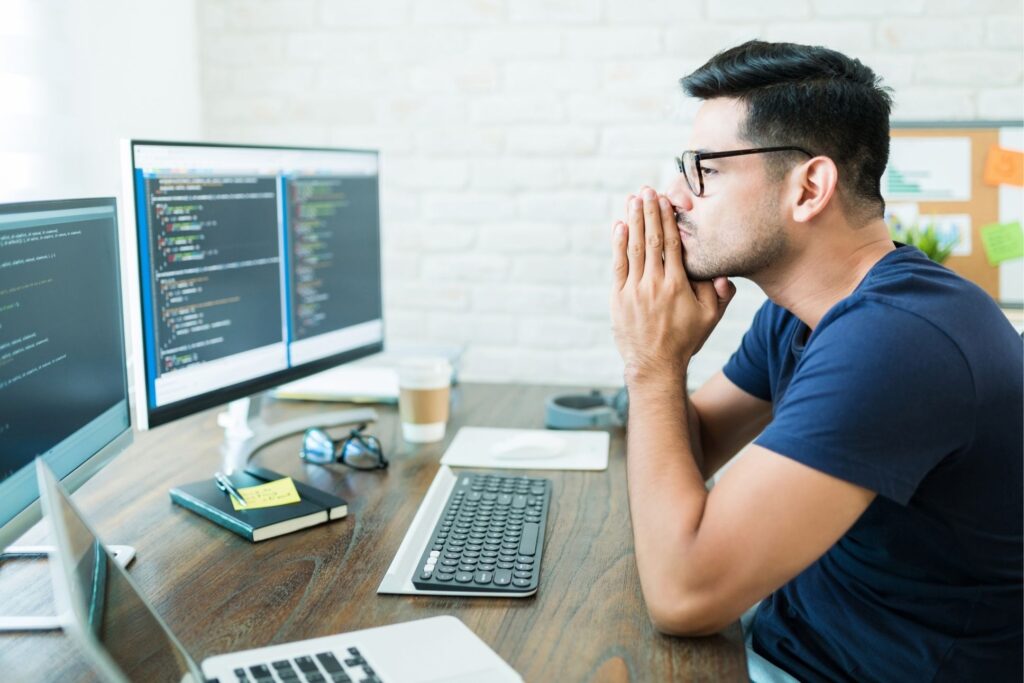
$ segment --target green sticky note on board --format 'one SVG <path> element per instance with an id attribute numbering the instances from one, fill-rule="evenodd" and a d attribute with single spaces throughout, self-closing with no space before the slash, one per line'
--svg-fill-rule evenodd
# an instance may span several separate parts
<path id="1" fill-rule="evenodd" d="M 989 263 L 994 266 L 1008 260 L 1024 257 L 1024 232 L 1019 221 L 1008 223 L 996 223 L 981 227 L 980 232 L 982 242 Z"/>

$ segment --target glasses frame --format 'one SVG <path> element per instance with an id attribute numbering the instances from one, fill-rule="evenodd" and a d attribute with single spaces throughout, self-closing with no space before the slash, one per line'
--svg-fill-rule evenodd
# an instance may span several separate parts
<path id="1" fill-rule="evenodd" d="M 368 425 L 364 423 L 350 430 L 347 436 L 340 439 L 334 439 L 324 429 L 318 428 L 307 429 L 303 437 L 303 445 L 300 451 L 300 458 L 305 462 L 320 465 L 339 463 L 356 470 L 365 471 L 370 471 L 388 468 L 389 462 L 385 456 L 379 439 L 374 435 L 362 433 Z M 312 431 L 323 433 L 331 441 L 333 452 L 332 462 L 319 462 L 313 459 L 307 458 L 305 449 L 306 435 Z M 357 441 L 365 451 L 376 456 L 377 464 L 372 467 L 363 467 L 347 462 L 347 446 L 353 441 Z"/>
<path id="2" fill-rule="evenodd" d="M 815 155 L 802 147 L 792 146 L 773 146 L 769 147 L 742 149 L 718 152 L 701 152 L 694 150 L 687 150 L 675 158 L 679 171 L 683 175 L 692 194 L 696 197 L 702 197 L 704 193 L 704 181 L 703 176 L 704 170 L 701 164 L 702 160 L 707 160 L 754 154 L 785 151 L 795 151 L 802 152 L 812 159 Z M 697 172 L 698 188 L 694 188 L 686 169 L 686 162 L 687 158 L 693 158 L 695 167 Z"/>

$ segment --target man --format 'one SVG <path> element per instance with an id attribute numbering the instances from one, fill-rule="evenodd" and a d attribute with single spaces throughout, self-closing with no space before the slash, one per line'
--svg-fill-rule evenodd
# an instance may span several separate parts
<path id="1" fill-rule="evenodd" d="M 613 226 L 612 323 L 630 397 L 627 470 L 637 566 L 648 611 L 659 631 L 696 636 L 719 631 L 761 600 L 750 630 L 752 654 L 803 680 L 1020 681 L 1022 639 L 1022 342 L 988 295 L 910 247 L 893 244 L 884 221 L 879 182 L 888 158 L 890 98 L 870 68 L 828 48 L 753 41 L 721 53 L 681 82 L 687 93 L 704 101 L 693 124 L 690 149 L 679 158 L 680 173 L 664 197 L 647 188 L 628 199 L 626 219 Z M 769 296 L 727 366 L 690 397 L 685 392 L 687 364 L 719 321 L 735 290 L 727 276 L 749 277 Z M 704 481 L 753 440 L 709 493 Z"/>

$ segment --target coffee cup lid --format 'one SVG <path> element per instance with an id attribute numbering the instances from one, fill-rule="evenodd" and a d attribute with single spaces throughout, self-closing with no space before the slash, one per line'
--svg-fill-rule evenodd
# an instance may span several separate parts
<path id="1" fill-rule="evenodd" d="M 413 357 L 402 359 L 398 364 L 399 386 L 413 388 L 432 388 L 445 387 L 451 385 L 452 365 L 448 360 L 440 357 Z"/>

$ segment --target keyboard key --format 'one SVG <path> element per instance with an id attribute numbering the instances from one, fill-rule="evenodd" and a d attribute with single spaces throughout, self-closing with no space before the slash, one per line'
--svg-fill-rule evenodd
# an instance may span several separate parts
<path id="1" fill-rule="evenodd" d="M 478 584 L 488 584 L 492 581 L 492 576 L 491 572 L 483 571 L 477 571 L 474 575 L 474 582 Z"/>
<path id="2" fill-rule="evenodd" d="M 327 673 L 333 673 L 339 671 L 343 671 L 343 668 L 336 658 L 333 653 L 327 652 L 316 654 L 316 657 Z"/>
<path id="3" fill-rule="evenodd" d="M 511 571 L 507 569 L 499 569 L 494 572 L 493 581 L 495 585 L 506 586 L 511 582 Z"/>
<path id="4" fill-rule="evenodd" d="M 470 583 L 473 579 L 473 574 L 466 571 L 460 571 L 455 574 L 455 580 L 460 583 Z"/>
<path id="5" fill-rule="evenodd" d="M 516 586 L 526 588 L 524 587 L 529 587 L 531 583 L 530 580 L 521 578 L 514 578 L 512 583 Z"/>
<path id="6" fill-rule="evenodd" d="M 249 670 L 256 679 L 265 678 L 273 679 L 270 669 L 265 665 L 257 665 L 255 666 L 250 666 Z"/>
<path id="7" fill-rule="evenodd" d="M 295 662 L 303 673 L 306 674 L 313 672 L 320 672 L 312 657 L 304 656 L 293 658 Z"/>
<path id="8" fill-rule="evenodd" d="M 535 554 L 539 530 L 538 524 L 534 523 L 528 523 L 524 525 L 523 536 L 519 545 L 519 554 L 531 556 Z"/>

